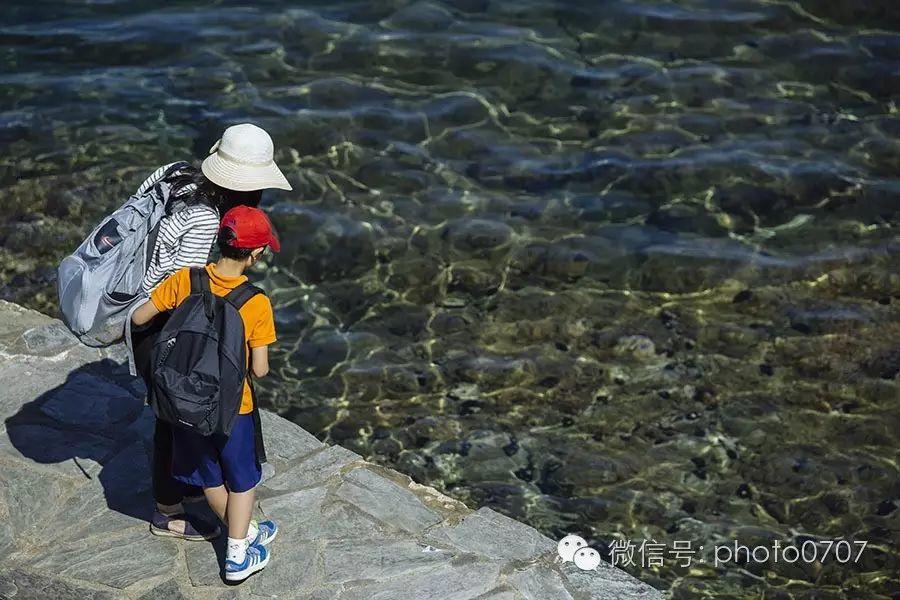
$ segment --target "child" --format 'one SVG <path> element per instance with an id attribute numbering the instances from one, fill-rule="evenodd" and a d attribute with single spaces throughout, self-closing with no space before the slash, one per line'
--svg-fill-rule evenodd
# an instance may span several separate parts
<path id="1" fill-rule="evenodd" d="M 225 580 L 240 581 L 265 567 L 270 557 L 266 547 L 277 534 L 277 528 L 272 521 L 251 522 L 256 487 L 261 477 L 261 469 L 256 453 L 253 399 L 248 376 L 264 377 L 268 371 L 268 345 L 276 341 L 272 306 L 265 294 L 257 294 L 245 303 L 239 311 L 243 322 L 250 368 L 244 386 L 239 415 L 228 437 L 214 435 L 206 437 L 187 429 L 173 428 L 173 456 L 172 475 L 181 482 L 202 487 L 210 507 L 228 527 L 228 542 L 225 566 Z M 223 297 L 246 280 L 244 271 L 258 261 L 267 247 L 279 252 L 280 244 L 265 213 L 257 208 L 238 206 L 228 211 L 222 218 L 218 234 L 218 241 L 221 257 L 217 263 L 206 266 L 212 293 Z M 185 300 L 191 291 L 190 270 L 186 268 L 178 271 L 160 284 L 152 293 L 149 301 L 134 312 L 133 323 L 141 326 L 161 312 L 172 310 Z"/>

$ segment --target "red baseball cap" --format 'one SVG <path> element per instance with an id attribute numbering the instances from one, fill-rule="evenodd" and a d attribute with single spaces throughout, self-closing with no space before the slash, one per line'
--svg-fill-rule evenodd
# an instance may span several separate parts
<path id="1" fill-rule="evenodd" d="M 220 223 L 220 235 L 222 229 L 228 228 L 234 232 L 234 238 L 228 244 L 236 248 L 257 248 L 267 246 L 271 247 L 274 252 L 280 252 L 280 244 L 273 227 L 266 213 L 260 209 L 243 205 L 239 205 L 226 212 Z"/>

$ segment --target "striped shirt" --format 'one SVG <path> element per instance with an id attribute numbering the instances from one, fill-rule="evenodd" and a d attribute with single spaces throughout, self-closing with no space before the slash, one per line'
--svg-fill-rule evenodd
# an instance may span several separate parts
<path id="1" fill-rule="evenodd" d="M 160 223 L 158 235 L 149 266 L 142 281 L 142 290 L 148 294 L 167 277 L 184 267 L 202 267 L 207 264 L 210 252 L 216 237 L 219 224 L 219 216 L 216 210 L 206 205 L 190 206 L 163 218 Z"/>

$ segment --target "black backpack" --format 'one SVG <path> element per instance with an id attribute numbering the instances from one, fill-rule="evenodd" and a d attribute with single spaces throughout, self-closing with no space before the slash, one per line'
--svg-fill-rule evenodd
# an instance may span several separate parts
<path id="1" fill-rule="evenodd" d="M 230 433 L 240 408 L 244 382 L 247 375 L 247 346 L 244 333 L 244 324 L 238 310 L 254 296 L 264 292 L 246 281 L 223 297 L 213 294 L 210 289 L 209 276 L 205 268 L 191 268 L 190 273 L 191 293 L 173 312 L 156 339 L 151 354 L 151 388 L 148 393 L 150 405 L 159 419 L 205 436 Z M 257 402 L 254 396 L 254 419 L 259 424 Z"/>

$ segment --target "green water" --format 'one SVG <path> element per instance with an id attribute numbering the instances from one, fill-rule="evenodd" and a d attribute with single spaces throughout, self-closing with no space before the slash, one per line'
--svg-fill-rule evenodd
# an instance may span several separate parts
<path id="1" fill-rule="evenodd" d="M 225 126 L 250 119 L 271 132 L 294 193 L 267 192 L 263 199 L 282 235 L 284 252 L 257 274 L 276 304 L 279 342 L 272 352 L 275 375 L 264 383 L 264 403 L 331 442 L 339 443 L 474 505 L 488 505 L 531 524 L 554 538 L 577 532 L 606 553 L 613 540 L 686 541 L 707 548 L 736 539 L 745 544 L 800 543 L 806 539 L 868 541 L 859 561 L 760 565 L 631 567 L 630 571 L 679 598 L 897 598 L 900 593 L 900 238 L 900 7 L 889 1 L 761 0 L 554 2 L 480 0 L 299 3 L 109 2 L 86 4 L 10 0 L 0 22 L 0 296 L 53 313 L 55 264 L 156 166 L 178 159 L 202 158 Z"/>

